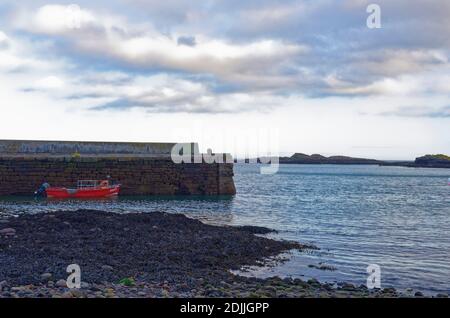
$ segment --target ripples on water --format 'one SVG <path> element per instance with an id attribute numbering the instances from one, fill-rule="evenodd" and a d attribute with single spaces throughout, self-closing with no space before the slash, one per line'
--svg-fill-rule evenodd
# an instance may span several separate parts
<path id="1" fill-rule="evenodd" d="M 238 194 L 233 197 L 120 197 L 114 200 L 62 201 L 28 198 L 0 198 L 0 216 L 83 208 L 120 212 L 147 212 L 156 211 L 179 212 L 211 223 L 235 225 L 250 224 L 270 227 L 281 231 L 276 237 L 314 244 L 322 248 L 318 253 L 294 253 L 289 261 L 272 269 L 260 270 L 252 274 L 260 276 L 281 275 L 294 277 L 313 276 L 325 281 L 348 281 L 358 284 L 366 283 L 366 266 L 373 263 L 380 265 L 382 272 L 382 287 L 413 288 L 434 293 L 450 291 L 450 188 L 447 184 L 450 169 L 423 169 L 396 167 L 316 165 L 282 165 L 278 175 L 261 175 L 256 165 L 236 164 L 235 169 L 235 181 Z M 324 271 L 308 268 L 309 264 L 319 265 L 319 261 L 337 267 L 337 271 Z"/>

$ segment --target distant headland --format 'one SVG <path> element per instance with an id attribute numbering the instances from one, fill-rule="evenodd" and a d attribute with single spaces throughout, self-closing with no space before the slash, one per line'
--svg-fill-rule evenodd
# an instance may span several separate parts
<path id="1" fill-rule="evenodd" d="M 279 163 L 284 164 L 327 164 L 350 165 L 369 165 L 392 166 L 417 167 L 432 168 L 450 168 L 450 156 L 442 154 L 433 154 L 435 155 L 428 154 L 424 156 L 418 157 L 413 161 L 391 161 L 352 157 L 340 155 L 332 156 L 327 157 L 319 154 L 308 155 L 303 153 L 296 153 L 289 157 L 279 157 Z M 268 157 L 262 157 L 257 159 L 258 162 L 266 163 L 271 161 Z M 256 162 L 256 158 L 248 160 L 244 162 Z M 240 162 L 237 159 L 236 162 Z"/>
<path id="2" fill-rule="evenodd" d="M 309 155 L 301 153 L 296 153 L 290 157 L 280 157 L 279 160 L 280 163 L 296 164 L 380 164 L 380 161 L 374 159 L 356 158 L 345 156 L 334 156 L 326 157 L 319 154 L 315 154 Z"/>
<path id="3" fill-rule="evenodd" d="M 450 156 L 442 154 L 436 154 L 434 155 L 429 154 L 416 158 L 415 161 L 396 161 L 394 162 L 384 161 L 379 165 L 388 166 L 397 166 L 414 167 L 437 168 L 450 168 Z"/>

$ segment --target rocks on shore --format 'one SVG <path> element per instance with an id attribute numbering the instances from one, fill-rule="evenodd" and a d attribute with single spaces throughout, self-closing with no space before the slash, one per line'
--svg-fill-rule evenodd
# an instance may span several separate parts
<path id="1" fill-rule="evenodd" d="M 0 230 L 0 235 L 10 236 L 14 236 L 16 234 L 16 230 L 13 228 L 5 228 Z"/>
<path id="2" fill-rule="evenodd" d="M 100 211 L 81 210 L 53 212 L 49 214 L 23 215 L 9 220 L 8 226 L 2 233 L 15 233 L 14 228 L 21 228 L 21 234 L 6 241 L 0 241 L 0 249 L 2 253 L 0 260 L 0 281 L 6 280 L 11 286 L 42 285 L 46 288 L 64 288 L 67 277 L 66 269 L 69 264 L 79 264 L 83 282 L 90 284 L 100 284 L 106 282 L 117 283 L 124 278 L 131 277 L 137 281 L 148 282 L 166 281 L 172 284 L 179 284 L 183 292 L 187 292 L 196 280 L 205 277 L 210 277 L 212 281 L 221 281 L 231 276 L 230 269 L 263 264 L 264 259 L 292 249 L 304 249 L 300 243 L 285 241 L 278 241 L 254 235 L 253 233 L 269 233 L 270 229 L 255 227 L 224 227 L 208 225 L 180 214 L 170 214 L 158 212 L 150 213 L 117 214 Z M 194 289 L 200 288 L 194 284 Z"/>
<path id="3" fill-rule="evenodd" d="M 277 297 L 284 298 L 303 297 L 326 298 L 334 297 L 338 298 L 365 297 L 382 298 L 411 297 L 400 293 L 391 288 L 369 290 L 364 284 L 358 287 L 347 283 L 340 284 L 338 288 L 331 284 L 321 283 L 315 279 L 311 279 L 306 282 L 299 279 L 283 278 L 275 277 L 263 279 L 235 276 L 229 276 L 220 281 L 200 278 L 195 280 L 188 286 L 181 286 L 177 284 L 165 281 L 159 282 L 151 282 L 137 281 L 132 286 L 116 283 L 110 283 L 90 284 L 79 289 L 70 289 L 63 287 L 49 287 L 45 285 L 29 285 L 4 288 L 1 297 L 34 297 L 57 298 L 148 298 L 187 297 L 191 298 L 204 297 L 249 297 L 256 298 Z M 440 294 L 435 297 L 448 298 L 447 294 Z M 424 297 L 422 293 L 416 292 L 416 297 Z"/>
<path id="4" fill-rule="evenodd" d="M 337 268 L 331 265 L 326 264 L 322 263 L 317 264 L 319 265 L 311 264 L 307 266 L 310 268 L 314 268 L 319 270 L 328 271 L 335 271 Z"/>
<path id="5" fill-rule="evenodd" d="M 137 297 L 399 297 L 394 290 L 380 290 L 370 291 L 363 286 L 342 285 L 337 288 L 313 279 L 306 282 L 299 279 L 281 278 L 276 277 L 264 279 L 234 275 L 230 270 L 237 270 L 245 266 L 264 266 L 267 259 L 288 250 L 314 248 L 294 242 L 274 240 L 254 234 L 270 233 L 269 229 L 254 227 L 224 227 L 208 225 L 182 215 L 157 212 L 142 214 L 116 214 L 99 211 L 80 210 L 73 212 L 63 211 L 50 214 L 25 215 L 9 219 L 8 227 L 21 229 L 21 234 L 6 240 L 0 240 L 0 297 L 94 298 Z M 78 264 L 81 269 L 81 289 L 69 289 L 66 285 L 67 274 L 66 269 L 69 264 Z"/>
<path id="6" fill-rule="evenodd" d="M 50 273 L 42 273 L 40 277 L 42 281 L 47 281 L 51 279 L 52 278 L 52 274 Z"/>
<path id="7" fill-rule="evenodd" d="M 101 266 L 102 269 L 108 271 L 112 271 L 113 269 L 113 267 L 108 265 L 105 265 Z"/>

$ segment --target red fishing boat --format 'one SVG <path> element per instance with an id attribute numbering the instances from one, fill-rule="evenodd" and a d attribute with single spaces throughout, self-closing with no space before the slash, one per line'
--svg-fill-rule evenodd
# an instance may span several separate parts
<path id="1" fill-rule="evenodd" d="M 52 187 L 48 184 L 44 184 L 40 189 L 44 188 L 45 195 L 49 198 L 62 198 L 60 199 L 69 198 L 100 198 L 117 196 L 120 191 L 120 184 L 111 184 L 109 180 L 79 180 L 76 188 Z"/>

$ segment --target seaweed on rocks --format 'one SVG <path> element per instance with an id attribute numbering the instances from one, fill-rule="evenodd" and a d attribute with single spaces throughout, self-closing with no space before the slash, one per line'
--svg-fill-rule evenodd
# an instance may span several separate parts
<path id="1" fill-rule="evenodd" d="M 184 282 L 195 277 L 219 276 L 231 269 L 238 269 L 243 266 L 258 264 L 268 257 L 276 255 L 286 250 L 303 248 L 300 243 L 274 240 L 254 235 L 255 227 L 225 227 L 208 225 L 180 214 L 172 214 L 160 212 L 119 214 L 92 210 L 79 210 L 77 211 L 62 211 L 46 214 L 25 215 L 10 219 L 7 228 L 15 228 L 15 235 L 2 238 L 0 245 L 0 281 L 5 280 L 14 284 L 29 284 L 42 282 L 42 273 L 51 273 L 55 279 L 65 279 L 68 275 L 65 268 L 70 264 L 78 264 L 81 268 L 83 281 L 91 283 L 116 282 L 125 277 L 136 277 L 151 281 L 179 281 Z"/>

